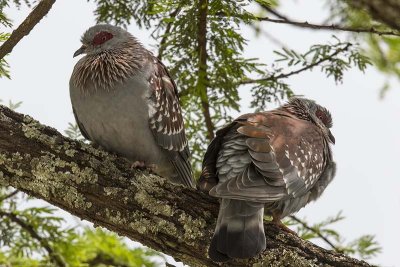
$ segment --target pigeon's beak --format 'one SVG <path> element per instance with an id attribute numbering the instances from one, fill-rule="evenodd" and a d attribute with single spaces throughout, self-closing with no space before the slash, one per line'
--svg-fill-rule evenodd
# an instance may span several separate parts
<path id="1" fill-rule="evenodd" d="M 73 55 L 73 57 L 75 57 L 84 53 L 87 47 L 84 45 L 83 45 L 76 51 L 75 52 Z"/>
<path id="2" fill-rule="evenodd" d="M 330 140 L 334 145 L 335 143 L 335 139 L 330 130 L 328 130 L 328 135 Z"/>

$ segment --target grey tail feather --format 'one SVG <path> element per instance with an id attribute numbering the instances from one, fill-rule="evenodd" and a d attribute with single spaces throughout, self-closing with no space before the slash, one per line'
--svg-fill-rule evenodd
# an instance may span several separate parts
<path id="1" fill-rule="evenodd" d="M 210 245 L 209 252 L 209 256 L 213 261 L 220 262 L 225 262 L 232 258 L 240 258 L 242 259 L 254 257 L 265 249 L 266 245 L 263 220 L 264 204 L 260 203 L 246 201 L 227 199 L 223 199 L 221 203 L 215 232 Z"/>
<path id="2" fill-rule="evenodd" d="M 192 188 L 196 187 L 195 186 L 193 179 L 193 175 L 192 171 L 191 166 L 188 160 L 183 159 L 179 154 L 177 159 L 171 161 L 174 166 L 174 167 L 177 172 L 180 179 L 181 183 L 188 187 Z"/>

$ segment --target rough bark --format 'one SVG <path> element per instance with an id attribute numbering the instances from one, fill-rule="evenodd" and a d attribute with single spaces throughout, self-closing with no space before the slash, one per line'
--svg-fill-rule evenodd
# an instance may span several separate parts
<path id="1" fill-rule="evenodd" d="M 132 170 L 128 161 L 83 143 L 66 138 L 54 129 L 40 124 L 31 117 L 16 113 L 5 107 L 0 107 L 0 184 L 9 185 L 30 195 L 44 200 L 65 210 L 78 217 L 89 221 L 169 255 L 191 266 L 220 266 L 207 259 L 207 248 L 214 228 L 218 210 L 218 204 L 216 200 L 198 191 L 171 184 L 164 179 L 146 171 Z M 290 234 L 283 232 L 272 224 L 266 223 L 267 249 L 261 256 L 245 261 L 234 261 L 221 266 L 370 266 L 366 263 L 319 247 Z"/>

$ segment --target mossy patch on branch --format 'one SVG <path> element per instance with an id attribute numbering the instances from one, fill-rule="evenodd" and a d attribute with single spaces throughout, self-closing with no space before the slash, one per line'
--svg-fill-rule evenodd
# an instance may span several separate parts
<path id="1" fill-rule="evenodd" d="M 267 249 L 265 253 L 263 253 L 261 259 L 257 262 L 253 264 L 253 267 L 262 267 L 266 266 L 271 267 L 292 266 L 301 267 L 314 267 L 319 266 L 312 260 L 307 259 L 294 252 L 290 250 L 282 249 Z M 323 266 L 329 266 L 328 264 Z"/>
<path id="2" fill-rule="evenodd" d="M 192 241 L 204 236 L 204 228 L 206 227 L 206 223 L 204 219 L 201 218 L 197 219 L 192 218 L 192 216 L 185 213 L 181 213 L 179 217 L 178 221 L 183 224 L 184 229 L 185 231 L 184 235 L 184 239 L 187 241 Z"/>

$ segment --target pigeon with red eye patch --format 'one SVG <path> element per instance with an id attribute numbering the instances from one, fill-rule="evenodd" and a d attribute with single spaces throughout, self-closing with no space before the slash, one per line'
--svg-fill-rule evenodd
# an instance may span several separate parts
<path id="1" fill-rule="evenodd" d="M 74 114 L 78 125 L 84 137 L 99 145 L 109 151 L 127 158 L 133 162 L 133 166 L 147 166 L 160 175 L 168 178 L 173 182 L 194 188 L 192 170 L 189 160 L 190 154 L 184 128 L 184 124 L 176 85 L 163 64 L 134 37 L 128 32 L 120 27 L 104 24 L 99 24 L 88 29 L 81 38 L 82 46 L 74 53 L 74 57 L 85 53 L 75 66 L 70 81 L 70 95 Z"/>

